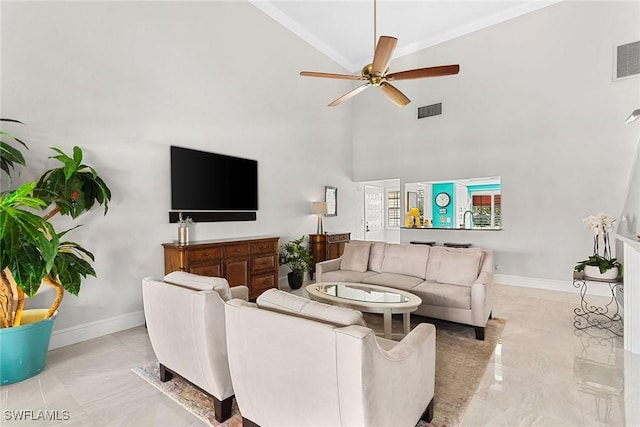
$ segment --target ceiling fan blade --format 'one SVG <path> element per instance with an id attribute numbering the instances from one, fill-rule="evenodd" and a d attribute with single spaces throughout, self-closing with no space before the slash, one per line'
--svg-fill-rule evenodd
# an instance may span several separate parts
<path id="1" fill-rule="evenodd" d="M 403 93 L 396 88 L 390 84 L 386 82 L 382 82 L 379 87 L 382 91 L 388 98 L 399 106 L 404 106 L 410 103 L 410 99 L 406 97 Z"/>
<path id="2" fill-rule="evenodd" d="M 331 73 L 314 72 L 308 71 L 304 71 L 300 72 L 300 76 L 316 77 L 327 78 L 340 79 L 357 80 L 361 80 L 365 79 L 362 76 L 356 75 L 337 74 Z"/>
<path id="3" fill-rule="evenodd" d="M 351 98 L 370 86 L 370 85 L 371 84 L 367 83 L 360 86 L 359 86 L 343 95 L 335 100 L 329 104 L 327 105 L 330 106 L 336 106 L 345 101 Z"/>
<path id="4" fill-rule="evenodd" d="M 460 66 L 457 64 L 453 65 L 438 66 L 402 71 L 395 73 L 388 74 L 386 77 L 387 80 L 401 80 L 422 78 L 429 77 L 434 77 L 458 74 Z"/>
<path id="5" fill-rule="evenodd" d="M 386 69 L 394 49 L 397 43 L 397 38 L 392 37 L 388 36 L 381 36 L 379 40 L 374 53 L 374 57 L 372 63 L 372 70 L 374 74 L 377 73 L 380 75 L 382 75 Z"/>

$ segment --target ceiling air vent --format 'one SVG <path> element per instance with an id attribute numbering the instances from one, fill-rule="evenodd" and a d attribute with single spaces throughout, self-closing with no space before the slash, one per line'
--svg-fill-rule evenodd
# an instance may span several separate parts
<path id="1" fill-rule="evenodd" d="M 442 114 L 442 103 L 436 103 L 438 104 L 433 104 L 425 106 L 419 107 L 418 108 L 418 119 L 440 115 Z"/>
<path id="2" fill-rule="evenodd" d="M 615 64 L 614 62 L 615 71 L 614 80 L 622 79 L 640 74 L 640 41 L 633 42 L 615 47 Z"/>

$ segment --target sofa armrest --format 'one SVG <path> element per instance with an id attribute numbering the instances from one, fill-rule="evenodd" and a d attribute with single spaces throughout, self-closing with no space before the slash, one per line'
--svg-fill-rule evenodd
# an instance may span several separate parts
<path id="1" fill-rule="evenodd" d="M 377 338 L 372 330 L 358 326 L 350 326 L 336 330 L 338 341 L 338 377 L 341 406 L 346 410 L 341 414 L 344 425 L 413 425 L 425 410 L 434 397 L 435 385 L 436 331 L 432 324 L 420 324 L 399 342 L 395 344 L 381 338 Z M 365 408 L 361 413 L 350 408 L 358 408 L 364 404 Z"/>
<path id="2" fill-rule="evenodd" d="M 390 361 L 398 361 L 403 360 L 413 355 L 415 351 L 419 351 L 419 347 L 424 346 L 426 342 L 432 338 L 434 341 L 434 349 L 435 347 L 435 338 L 436 330 L 434 325 L 425 323 L 420 323 L 408 334 L 399 342 L 395 342 L 395 345 L 391 348 L 385 351 L 381 346 L 380 351 L 383 357 Z M 385 338 L 377 338 L 375 339 L 380 340 Z"/>
<path id="3" fill-rule="evenodd" d="M 245 301 L 248 301 L 248 297 L 249 291 L 247 286 L 240 285 L 242 286 L 234 286 L 229 288 L 229 290 L 233 298 L 237 298 L 241 299 Z"/>
<path id="4" fill-rule="evenodd" d="M 474 285 L 479 284 L 483 285 L 490 286 L 493 284 L 493 274 L 489 272 L 485 271 L 481 271 L 477 279 L 475 280 Z"/>
<path id="5" fill-rule="evenodd" d="M 320 262 L 316 264 L 315 279 L 317 283 L 322 282 L 322 274 L 332 271 L 340 270 L 341 262 L 341 258 L 336 258 L 338 259 L 334 259 Z"/>
<path id="6" fill-rule="evenodd" d="M 474 283 L 471 288 L 471 294 L 472 324 L 475 326 L 484 327 L 493 309 L 493 273 L 488 271 L 482 271 Z"/>

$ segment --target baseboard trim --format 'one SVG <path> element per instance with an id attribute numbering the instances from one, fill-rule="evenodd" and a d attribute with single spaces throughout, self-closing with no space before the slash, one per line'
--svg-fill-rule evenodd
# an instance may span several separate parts
<path id="1" fill-rule="evenodd" d="M 63 329 L 53 331 L 49 346 L 49 350 L 59 348 L 124 330 L 143 325 L 145 323 L 144 312 L 141 310 L 136 312 L 124 314 L 119 316 L 83 324 Z"/>
<path id="2" fill-rule="evenodd" d="M 494 282 L 497 284 L 531 288 L 574 293 L 580 293 L 580 288 L 573 287 L 573 281 L 566 280 L 545 279 L 510 275 L 494 274 Z M 590 281 L 587 290 L 587 295 L 604 296 L 611 296 L 611 292 L 607 283 Z"/>

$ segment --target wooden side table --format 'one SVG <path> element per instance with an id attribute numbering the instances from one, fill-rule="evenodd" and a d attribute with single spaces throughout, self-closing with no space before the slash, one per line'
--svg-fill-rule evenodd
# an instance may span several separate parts
<path id="1" fill-rule="evenodd" d="M 309 234 L 309 246 L 313 260 L 312 273 L 314 273 L 316 263 L 332 259 L 338 258 L 343 254 L 345 244 L 350 241 L 350 233 L 330 233 L 329 232 L 322 234 Z"/>

